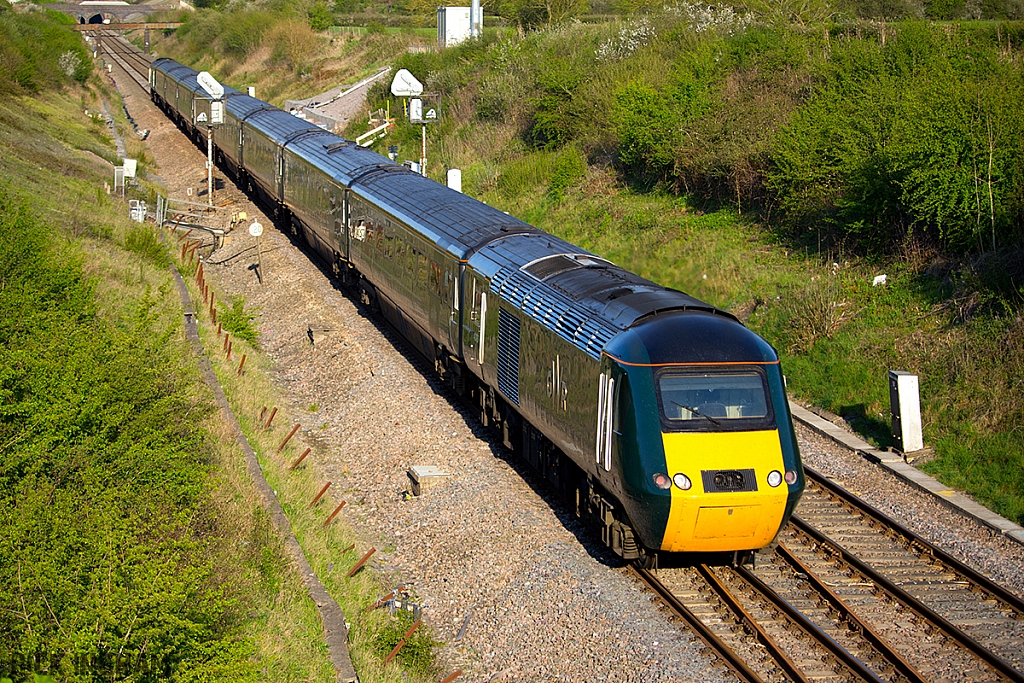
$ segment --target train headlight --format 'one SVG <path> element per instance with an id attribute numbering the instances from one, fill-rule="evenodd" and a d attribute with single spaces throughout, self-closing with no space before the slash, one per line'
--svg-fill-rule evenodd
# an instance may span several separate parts
<path id="1" fill-rule="evenodd" d="M 674 474 L 673 481 L 676 486 L 682 490 L 689 490 L 692 486 L 692 482 L 686 475 L 681 473 Z"/>
<path id="2" fill-rule="evenodd" d="M 797 481 L 798 477 L 798 471 L 791 469 L 786 471 L 785 476 L 785 480 L 787 484 L 792 485 Z"/>
<path id="3" fill-rule="evenodd" d="M 768 484 L 772 487 L 777 487 L 781 484 L 783 479 L 783 475 L 777 470 L 774 470 L 769 473 L 767 480 Z"/>
<path id="4" fill-rule="evenodd" d="M 653 475 L 652 479 L 655 486 L 661 489 L 667 489 L 671 488 L 672 482 L 669 478 L 667 474 L 663 473 L 657 473 Z"/>

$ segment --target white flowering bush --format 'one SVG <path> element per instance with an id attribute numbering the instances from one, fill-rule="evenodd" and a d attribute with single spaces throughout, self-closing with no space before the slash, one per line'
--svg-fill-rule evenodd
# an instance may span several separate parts
<path id="1" fill-rule="evenodd" d="M 77 52 L 69 50 L 62 54 L 58 59 L 58 66 L 64 74 L 70 78 L 74 78 L 78 69 L 81 64 L 81 57 Z"/>
<path id="2" fill-rule="evenodd" d="M 712 31 L 722 32 L 730 35 L 743 30 L 751 24 L 753 17 L 750 13 L 737 13 L 731 6 L 719 7 L 710 5 L 694 4 L 684 0 L 665 8 L 666 14 L 678 16 L 682 20 L 688 23 L 691 29 L 697 33 Z"/>
<path id="3" fill-rule="evenodd" d="M 600 44 L 596 51 L 596 56 L 599 62 L 606 62 L 624 59 L 643 47 L 657 34 L 648 17 L 641 17 L 630 21 L 621 28 L 618 33 Z"/>

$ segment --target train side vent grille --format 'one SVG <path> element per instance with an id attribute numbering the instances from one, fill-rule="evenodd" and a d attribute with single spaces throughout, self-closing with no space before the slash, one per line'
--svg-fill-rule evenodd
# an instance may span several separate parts
<path id="1" fill-rule="evenodd" d="M 757 491 L 757 484 L 754 469 L 744 469 L 740 470 L 723 470 L 701 471 L 705 493 L 730 492 L 742 492 Z"/>
<path id="2" fill-rule="evenodd" d="M 518 407 L 519 403 L 518 389 L 519 373 L 520 321 L 512 314 L 508 312 L 503 308 L 499 308 L 497 377 L 499 390 Z"/>

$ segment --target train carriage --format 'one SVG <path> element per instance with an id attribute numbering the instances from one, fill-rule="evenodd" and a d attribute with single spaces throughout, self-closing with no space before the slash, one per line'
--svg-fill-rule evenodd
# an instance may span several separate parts
<path id="1" fill-rule="evenodd" d="M 270 105 L 253 97 L 239 93 L 225 96 L 224 115 L 224 122 L 214 130 L 214 143 L 218 153 L 218 158 L 232 176 L 237 179 L 241 179 L 244 162 L 243 158 L 242 135 L 245 119 L 249 116 L 258 111 L 270 109 Z"/>
<path id="2" fill-rule="evenodd" d="M 285 167 L 284 201 L 308 242 L 334 269 L 336 274 L 342 274 L 342 268 L 350 259 L 347 230 L 347 190 L 354 178 L 381 167 L 381 156 L 325 131 L 318 135 L 302 136 L 286 145 L 284 157 Z"/>
<path id="3" fill-rule="evenodd" d="M 315 125 L 276 108 L 256 110 L 244 119 L 242 130 L 242 143 L 243 167 L 254 188 L 267 203 L 276 208 L 283 205 L 284 164 L 284 145 L 302 135 L 324 132 Z"/>

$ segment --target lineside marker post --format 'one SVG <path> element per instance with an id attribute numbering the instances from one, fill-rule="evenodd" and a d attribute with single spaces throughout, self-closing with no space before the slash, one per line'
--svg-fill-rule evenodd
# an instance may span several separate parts
<path id="1" fill-rule="evenodd" d="M 372 605 L 365 610 L 368 612 L 372 611 L 385 604 L 389 600 L 394 597 L 399 589 L 396 588 L 380 598 Z"/>
<path id="2" fill-rule="evenodd" d="M 309 507 L 313 507 L 316 505 L 332 484 L 329 480 L 322 488 L 310 503 Z"/>
<path id="3" fill-rule="evenodd" d="M 295 425 L 281 443 L 275 452 L 275 455 L 280 453 L 301 426 L 300 422 Z"/>
<path id="4" fill-rule="evenodd" d="M 330 524 L 341 510 L 345 507 L 347 501 L 342 501 L 335 509 L 330 515 L 324 523 L 323 526 L 325 528 L 330 525 Z"/>
<path id="5" fill-rule="evenodd" d="M 358 572 L 375 551 L 375 548 L 371 547 L 371 548 L 356 564 L 347 574 L 347 578 L 351 578 L 354 574 Z"/>
<path id="6" fill-rule="evenodd" d="M 310 448 L 306 448 L 304 452 L 295 460 L 289 468 L 290 470 L 294 470 L 309 454 L 312 450 Z M 244 355 L 243 360 L 244 362 Z"/>
<path id="7" fill-rule="evenodd" d="M 385 665 L 389 663 L 393 659 L 406 643 L 408 639 L 418 628 L 420 626 L 421 620 L 417 620 L 409 629 L 387 657 L 384 662 Z"/>

